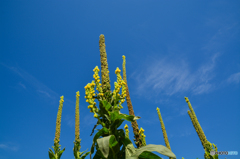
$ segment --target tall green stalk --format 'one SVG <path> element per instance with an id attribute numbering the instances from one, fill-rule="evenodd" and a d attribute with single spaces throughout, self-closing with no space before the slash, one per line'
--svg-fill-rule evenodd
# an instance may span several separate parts
<path id="1" fill-rule="evenodd" d="M 54 141 L 54 146 L 52 146 L 54 150 L 54 153 L 49 147 L 49 158 L 52 159 L 60 159 L 60 158 L 62 154 L 65 150 L 65 148 L 62 150 L 60 150 L 61 145 L 59 145 L 60 139 L 60 135 L 61 121 L 62 109 L 64 100 L 64 96 L 61 96 L 60 98 L 58 112 L 57 114 L 56 129 Z"/>
<path id="2" fill-rule="evenodd" d="M 205 145 L 207 142 L 206 136 L 205 135 L 199 123 L 195 113 L 188 98 L 186 96 L 185 99 L 187 103 L 190 110 L 189 112 L 188 110 L 188 113 L 192 121 L 194 127 L 199 137 L 203 147 L 205 150 Z"/>
<path id="3" fill-rule="evenodd" d="M 213 151 L 217 152 L 217 148 L 216 145 L 213 144 L 208 141 L 199 123 L 195 113 L 188 98 L 186 96 L 185 99 L 187 103 L 190 110 L 188 110 L 188 113 L 194 127 L 198 135 L 203 147 L 205 151 L 204 156 L 205 159 L 218 159 L 218 155 L 217 154 L 212 156 L 211 154 L 210 156 L 210 152 Z"/>
<path id="4" fill-rule="evenodd" d="M 126 60 L 125 56 L 121 56 L 123 57 L 123 65 L 122 63 L 123 71 L 123 79 L 125 83 L 126 91 L 126 95 L 127 105 L 129 112 L 129 114 L 135 116 L 132 104 L 130 97 L 130 95 L 127 82 L 126 71 Z M 135 140 L 134 138 L 134 140 L 137 147 L 138 148 L 142 147 L 142 142 L 141 137 L 139 133 L 139 130 L 138 125 L 136 119 L 133 123 L 132 121 L 131 123 L 133 130 Z"/>
<path id="5" fill-rule="evenodd" d="M 166 147 L 171 150 L 169 142 L 166 131 L 165 126 L 163 122 L 162 116 L 161 115 L 160 110 L 157 106 L 157 111 L 159 118 L 162 130 L 165 143 Z"/>
<path id="6" fill-rule="evenodd" d="M 87 150 L 83 152 L 80 152 L 81 147 L 80 145 L 81 141 L 80 136 L 80 122 L 79 107 L 79 99 L 80 95 L 79 92 L 80 91 L 76 92 L 76 100 L 75 115 L 75 138 L 73 152 L 75 159 L 83 159 L 91 152 L 87 152 L 85 155 L 84 152 L 88 151 Z"/>
<path id="7" fill-rule="evenodd" d="M 109 94 L 111 93 L 110 86 L 109 70 L 108 69 L 107 56 L 106 51 L 105 38 L 103 34 L 101 34 L 99 38 L 99 45 L 100 53 L 101 69 L 102 84 L 102 88 L 104 95 L 105 93 Z"/>

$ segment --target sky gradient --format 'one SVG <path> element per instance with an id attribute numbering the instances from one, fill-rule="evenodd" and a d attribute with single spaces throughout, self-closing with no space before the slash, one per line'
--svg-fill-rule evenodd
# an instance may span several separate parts
<path id="1" fill-rule="evenodd" d="M 96 65 L 100 68 L 99 35 L 105 34 L 106 49 L 112 90 L 116 79 L 115 70 L 118 66 L 122 71 L 122 55 L 126 55 L 126 65 L 128 85 L 135 115 L 142 117 L 136 122 L 145 130 L 146 144 L 154 144 L 165 145 L 156 107 L 160 108 L 172 151 L 178 158 L 193 159 L 203 159 L 204 150 L 187 113 L 188 107 L 184 97 L 188 97 L 206 136 L 209 141 L 217 145 L 219 151 L 240 151 L 240 131 L 239 126 L 240 96 L 240 2 L 236 0 L 202 1 L 141 1 L 83 1 L 79 0 L 67 1 L 31 1 L 1 0 L 0 5 L 0 71 L 1 75 L 0 90 L 0 159 L 48 159 L 48 151 L 53 145 L 55 134 L 57 112 L 59 104 L 60 96 L 64 95 L 61 129 L 60 145 L 67 148 L 60 159 L 74 159 L 73 152 L 76 92 L 80 90 L 80 125 L 81 151 L 90 150 L 93 136 L 89 136 L 97 121 L 89 111 L 84 97 L 85 93 L 84 87 L 93 80 L 93 70 Z M 129 125 L 129 135 L 133 142 L 133 132 L 130 122 L 123 122 L 121 129 L 125 124 Z M 220 159 L 239 159 L 239 156 L 219 156 Z M 128 114 L 126 101 L 121 112 Z M 158 154 L 165 159 L 169 158 Z"/>

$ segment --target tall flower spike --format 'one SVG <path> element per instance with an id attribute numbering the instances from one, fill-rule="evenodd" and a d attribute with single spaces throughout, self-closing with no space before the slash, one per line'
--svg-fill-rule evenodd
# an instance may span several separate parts
<path id="1" fill-rule="evenodd" d="M 125 135 L 128 139 L 129 137 L 129 133 L 128 126 L 127 123 L 124 127 L 126 135 L 125 133 Z"/>
<path id="2" fill-rule="evenodd" d="M 76 142 L 80 142 L 80 121 L 79 106 L 79 96 L 80 96 L 79 92 L 80 91 L 76 92 L 76 101 L 75 116 L 75 140 Z"/>
<path id="3" fill-rule="evenodd" d="M 111 93 L 110 86 L 109 70 L 108 69 L 107 56 L 106 51 L 105 38 L 103 34 L 101 34 L 99 38 L 99 44 L 100 54 L 101 68 L 102 84 L 103 93 L 107 92 Z"/>
<path id="4" fill-rule="evenodd" d="M 141 135 L 142 142 L 142 146 L 146 146 L 146 142 L 145 137 L 147 136 L 144 135 L 144 131 L 146 130 L 142 129 L 142 126 L 139 131 L 140 137 Z"/>
<path id="5" fill-rule="evenodd" d="M 128 87 L 127 83 L 126 72 L 126 66 L 125 68 L 126 62 L 124 54 L 122 57 L 123 57 L 123 66 L 122 64 L 123 70 L 123 77 L 126 88 L 126 96 L 127 104 L 129 112 L 129 115 L 131 115 L 135 116 L 133 109 L 133 107 L 131 101 Z M 135 143 L 138 149 L 139 148 L 142 146 L 142 143 L 140 139 L 139 130 L 138 125 L 136 120 L 133 122 L 131 122 L 133 129 L 135 141 Z"/>
<path id="6" fill-rule="evenodd" d="M 188 110 L 188 113 L 192 121 L 193 125 L 195 125 L 194 127 L 196 131 L 197 132 L 202 144 L 204 149 L 205 149 L 205 144 L 207 144 L 207 140 L 205 135 L 199 123 L 195 113 L 188 98 L 186 96 L 185 99 L 187 103 L 190 110 L 189 112 Z"/>
<path id="7" fill-rule="evenodd" d="M 60 139 L 60 135 L 61 121 L 62 109 L 64 100 L 64 96 L 61 96 L 60 98 L 58 111 L 57 115 L 56 128 L 55 137 L 54 142 L 55 144 L 59 144 Z"/>
<path id="8" fill-rule="evenodd" d="M 54 150 L 54 153 L 50 148 L 48 152 L 49 152 L 49 158 L 60 159 L 60 158 L 62 154 L 65 150 L 65 147 L 62 151 L 60 148 L 61 145 L 59 145 L 60 137 L 60 133 L 61 121 L 62 109 L 64 100 L 64 96 L 61 96 L 60 98 L 58 111 L 57 116 L 56 127 L 56 131 L 54 141 L 54 146 L 52 146 Z"/>
<path id="9" fill-rule="evenodd" d="M 157 111 L 161 125 L 162 130 L 164 138 L 165 143 L 167 148 L 171 150 L 167 135 L 164 123 L 163 122 L 160 111 L 160 110 L 157 106 Z"/>
<path id="10" fill-rule="evenodd" d="M 103 96 L 103 93 L 100 81 L 99 77 L 100 78 L 98 74 L 99 70 L 100 71 L 98 67 L 99 66 L 96 66 L 93 71 L 94 71 L 94 75 L 93 76 L 95 80 L 96 86 L 98 88 L 96 88 L 98 91 L 100 96 Z"/>

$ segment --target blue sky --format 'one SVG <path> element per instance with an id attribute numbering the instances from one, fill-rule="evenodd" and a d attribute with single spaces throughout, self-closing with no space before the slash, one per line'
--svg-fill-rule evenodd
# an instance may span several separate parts
<path id="1" fill-rule="evenodd" d="M 105 34 L 106 47 L 112 90 L 113 83 L 116 79 L 115 70 L 118 66 L 122 71 L 122 55 L 126 56 L 127 79 L 135 115 L 142 117 L 138 122 L 139 127 L 145 129 L 146 140 L 147 144 L 156 144 L 165 145 L 156 109 L 159 106 L 163 118 L 172 151 L 176 154 L 177 158 L 183 157 L 187 159 L 197 158 L 202 159 L 204 152 L 200 141 L 187 113 L 188 107 L 184 97 L 188 96 L 208 140 L 217 145 L 219 151 L 240 151 L 239 122 L 240 91 L 239 87 L 240 81 L 240 18 L 239 1 L 220 0 L 216 1 L 130 1 L 95 1 L 87 2 L 78 0 L 68 1 L 2 1 L 0 3 L 0 34 L 0 70 L 1 74 L 0 91 L 1 108 L 0 115 L 0 159 L 39 159 L 48 158 L 48 149 L 52 147 L 55 134 L 56 119 L 60 96 L 64 95 L 65 101 L 63 107 L 60 143 L 67 150 L 62 154 L 62 159 L 73 158 L 75 98 L 76 92 L 80 90 L 80 134 L 82 150 L 90 149 L 92 142 L 91 132 L 96 121 L 88 109 L 84 97 L 84 86 L 93 80 L 93 67 L 100 66 L 99 39 L 100 34 Z M 236 159 L 240 156 L 221 156 L 219 158 Z M 122 112 L 128 113 L 127 106 L 124 102 Z M 133 134 L 130 126 L 130 138 L 133 139 Z M 122 126 L 130 122 L 124 122 Z"/>

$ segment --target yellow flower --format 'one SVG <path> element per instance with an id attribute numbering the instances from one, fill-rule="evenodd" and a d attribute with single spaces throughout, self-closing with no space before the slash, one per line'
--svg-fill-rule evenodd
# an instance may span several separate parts
<path id="1" fill-rule="evenodd" d="M 120 73 L 122 71 L 117 67 L 116 71 L 115 69 L 115 74 Z"/>
<path id="2" fill-rule="evenodd" d="M 89 100 L 86 100 L 86 102 L 89 102 Z"/>
<path id="3" fill-rule="evenodd" d="M 127 129 L 128 127 L 127 123 L 124 127 L 124 129 Z"/>
<path id="4" fill-rule="evenodd" d="M 95 119 L 97 117 L 99 116 L 96 114 L 94 114 Z"/>

